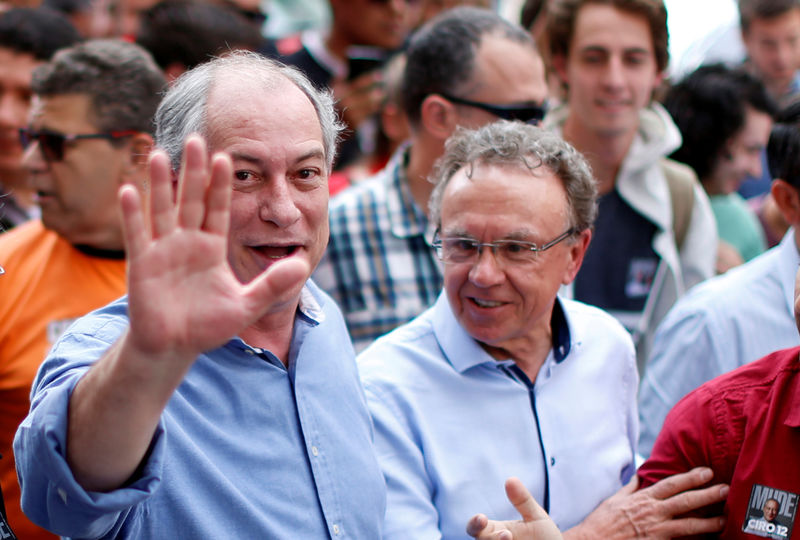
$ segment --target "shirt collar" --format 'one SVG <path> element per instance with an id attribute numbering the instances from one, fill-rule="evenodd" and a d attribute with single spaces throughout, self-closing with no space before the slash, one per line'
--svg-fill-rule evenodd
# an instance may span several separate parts
<path id="1" fill-rule="evenodd" d="M 406 172 L 409 158 L 409 146 L 403 145 L 395 154 L 386 168 L 386 201 L 387 211 L 393 236 L 404 238 L 421 235 L 425 235 L 428 240 L 432 240 L 432 233 L 427 237 L 427 231 L 429 227 L 426 210 L 419 207 L 412 196 Z"/>
<path id="2" fill-rule="evenodd" d="M 438 342 L 448 360 L 458 372 L 463 373 L 479 364 L 490 363 L 494 364 L 498 362 L 482 348 L 477 341 L 470 336 L 457 320 L 450 307 L 445 291 L 442 291 L 433 308 L 433 328 Z M 560 299 L 556 297 L 551 318 L 552 342 L 552 350 L 555 361 L 559 363 L 566 359 L 570 352 L 572 347 L 569 323 Z"/>

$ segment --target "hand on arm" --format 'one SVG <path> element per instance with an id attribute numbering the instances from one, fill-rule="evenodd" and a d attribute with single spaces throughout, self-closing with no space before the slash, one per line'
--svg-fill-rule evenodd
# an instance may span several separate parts
<path id="1" fill-rule="evenodd" d="M 156 150 L 150 161 L 150 218 L 148 227 L 141 196 L 131 185 L 120 188 L 120 199 L 128 265 L 129 329 L 90 370 L 76 386 L 70 399 L 66 456 L 77 481 L 88 491 L 107 491 L 119 487 L 135 472 L 148 448 L 160 416 L 169 399 L 198 355 L 221 345 L 276 306 L 292 301 L 288 296 L 308 273 L 307 263 L 294 259 L 277 262 L 247 285 L 239 282 L 227 263 L 232 167 L 229 156 L 215 155 L 210 164 L 203 139 L 193 135 L 186 143 L 176 203 L 173 198 L 172 175 L 167 155 Z"/>
<path id="2" fill-rule="evenodd" d="M 506 481 L 505 488 L 508 499 L 515 507 L 523 519 L 518 521 L 499 521 L 489 520 L 483 513 L 472 517 L 467 526 L 467 533 L 477 540 L 521 540 L 525 539 L 538 540 L 561 540 L 562 536 L 559 530 L 549 516 L 534 499 L 519 479 L 511 478 Z"/>
<path id="3" fill-rule="evenodd" d="M 705 518 L 685 516 L 690 512 L 724 500 L 727 496 L 728 486 L 721 484 L 700 488 L 711 480 L 713 474 L 710 469 L 699 467 L 687 472 L 665 478 L 653 485 L 637 491 L 638 478 L 634 477 L 626 486 L 601 504 L 579 525 L 564 533 L 565 539 L 599 539 L 606 540 L 640 538 L 663 539 L 722 531 L 725 519 L 719 516 Z"/>

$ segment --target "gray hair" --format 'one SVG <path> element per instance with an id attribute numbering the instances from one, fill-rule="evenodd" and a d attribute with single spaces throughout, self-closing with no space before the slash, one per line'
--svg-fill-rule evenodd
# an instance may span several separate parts
<path id="1" fill-rule="evenodd" d="M 202 64 L 180 76 L 164 97 L 155 115 L 156 131 L 156 145 L 166 151 L 175 170 L 179 169 L 185 139 L 194 132 L 208 138 L 207 111 L 207 100 L 215 82 L 220 79 L 239 76 L 251 80 L 255 78 L 268 89 L 282 78 L 291 82 L 306 95 L 315 108 L 322 132 L 324 149 L 328 173 L 332 169 L 338 138 L 343 127 L 335 112 L 331 93 L 316 88 L 300 70 L 249 51 L 235 51 Z"/>
<path id="2" fill-rule="evenodd" d="M 570 226 L 579 232 L 592 227 L 597 214 L 597 187 L 589 165 L 583 156 L 573 147 L 558 136 L 538 127 L 518 122 L 498 121 L 474 130 L 459 128 L 447 141 L 444 154 L 438 160 L 430 179 L 435 185 L 429 204 L 431 222 L 441 226 L 441 210 L 444 191 L 455 173 L 468 166 L 468 178 L 474 165 L 511 165 L 532 170 L 543 166 L 562 181 L 567 195 Z"/>
<path id="3" fill-rule="evenodd" d="M 38 96 L 49 97 L 70 94 L 80 94 L 88 96 L 90 103 L 90 121 L 101 131 L 121 131 L 130 130 L 153 133 L 152 119 L 159 103 L 166 81 L 162 72 L 147 51 L 137 45 L 120 40 L 108 39 L 87 41 L 61 50 L 54 55 L 51 61 L 35 68 L 32 79 L 32 91 Z"/>

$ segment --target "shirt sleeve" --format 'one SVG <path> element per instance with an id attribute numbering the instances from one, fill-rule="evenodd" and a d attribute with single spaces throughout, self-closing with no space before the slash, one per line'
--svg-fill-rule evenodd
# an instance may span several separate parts
<path id="1" fill-rule="evenodd" d="M 651 354 L 643 374 L 639 398 L 640 434 L 638 450 L 643 457 L 649 456 L 664 421 L 671 408 L 683 397 L 704 383 L 735 366 L 721 367 L 730 356 L 729 347 L 720 337 L 726 335 L 717 326 L 712 314 L 695 305 L 698 301 L 690 296 L 677 304 L 658 328 Z"/>
<path id="2" fill-rule="evenodd" d="M 694 392 L 683 399 L 670 411 L 656 440 L 650 456 L 637 472 L 640 480 L 640 488 L 651 485 L 662 479 L 675 474 L 685 472 L 697 466 L 710 466 L 712 460 L 708 450 L 713 432 L 712 418 L 707 404 L 701 404 L 698 392 Z"/>
<path id="3" fill-rule="evenodd" d="M 69 537 L 92 538 L 115 536 L 130 511 L 154 492 L 160 483 L 164 451 L 164 436 L 163 425 L 159 424 L 147 455 L 138 472 L 123 488 L 107 493 L 85 491 L 76 481 L 66 460 L 67 425 L 69 400 L 74 387 L 92 364 L 86 358 L 96 358 L 106 350 L 109 343 L 88 334 L 68 334 L 58 342 L 41 369 L 33 385 L 31 410 L 17 431 L 14 443 L 17 471 L 22 490 L 21 503 L 24 512 L 32 521 L 56 534 Z"/>
<path id="4" fill-rule="evenodd" d="M 412 431 L 398 407 L 388 399 L 384 399 L 379 389 L 374 385 L 365 382 L 365 390 L 369 409 L 374 421 L 376 450 L 387 488 L 387 504 L 383 535 L 384 540 L 398 540 L 410 538 L 422 540 L 441 540 L 441 533 L 438 527 L 439 517 L 433 501 L 433 486 L 427 474 L 422 450 L 415 441 Z"/>

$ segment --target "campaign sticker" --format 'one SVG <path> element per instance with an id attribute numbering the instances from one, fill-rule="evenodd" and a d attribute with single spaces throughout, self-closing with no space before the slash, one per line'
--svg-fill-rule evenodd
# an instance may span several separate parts
<path id="1" fill-rule="evenodd" d="M 754 484 L 752 489 L 745 519 L 742 528 L 743 532 L 763 537 L 775 539 L 790 539 L 797 511 L 798 501 L 798 494 L 758 484 Z"/>

